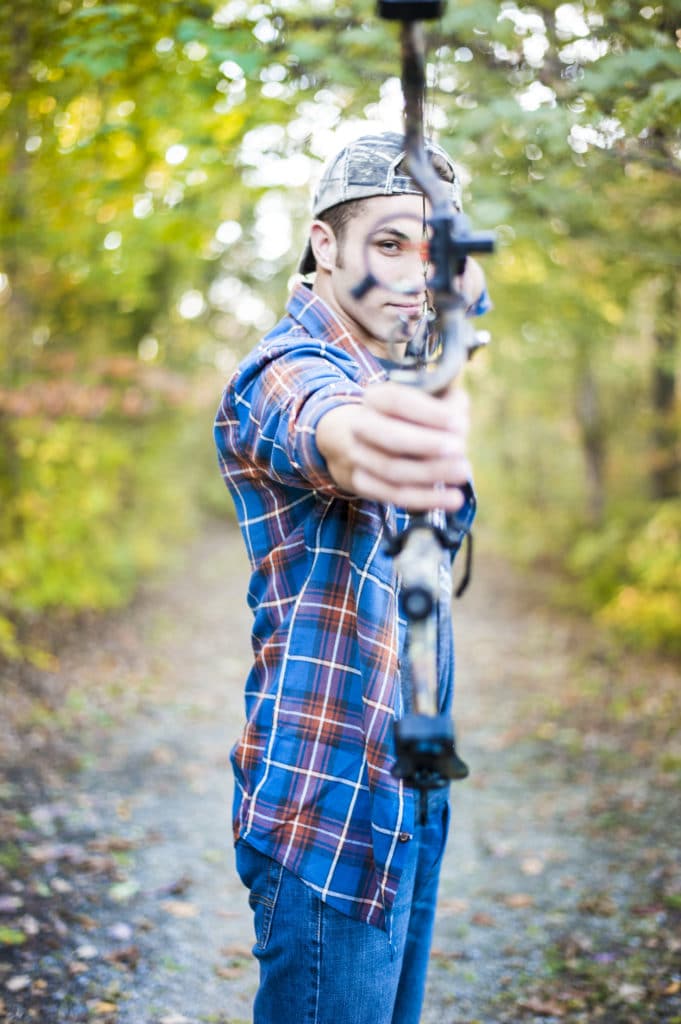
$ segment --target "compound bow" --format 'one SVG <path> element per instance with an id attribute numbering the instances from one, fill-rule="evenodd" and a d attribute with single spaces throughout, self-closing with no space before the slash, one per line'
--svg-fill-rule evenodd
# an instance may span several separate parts
<path id="1" fill-rule="evenodd" d="M 468 253 L 491 251 L 495 245 L 491 234 L 470 232 L 466 217 L 454 209 L 450 191 L 435 171 L 424 142 L 425 65 L 426 61 L 424 21 L 442 16 L 444 0 L 379 0 L 378 13 L 382 18 L 401 21 L 402 69 L 406 161 L 409 172 L 430 203 L 428 257 L 431 274 L 426 282 L 434 315 L 420 342 L 408 346 L 406 359 L 391 372 L 391 378 L 438 395 L 451 384 L 478 343 L 466 315 L 467 301 L 456 285 L 456 278 L 463 272 Z M 447 786 L 449 780 L 465 778 L 470 771 L 456 752 L 452 720 L 438 711 L 438 600 L 441 564 L 461 542 L 461 532 L 450 530 L 443 512 L 413 514 L 405 531 L 388 539 L 388 550 L 395 559 L 401 578 L 401 595 L 406 616 L 412 694 L 410 711 L 396 722 L 395 736 L 397 759 L 393 773 L 421 792 L 421 816 L 425 813 L 427 791 Z M 378 283 L 369 270 L 353 293 L 358 297 Z"/>

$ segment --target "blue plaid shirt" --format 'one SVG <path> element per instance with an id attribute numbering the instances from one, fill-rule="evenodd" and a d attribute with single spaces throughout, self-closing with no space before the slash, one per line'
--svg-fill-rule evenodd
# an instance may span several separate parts
<path id="1" fill-rule="evenodd" d="M 399 664 L 407 627 L 399 608 L 399 587 L 393 560 L 384 551 L 384 520 L 393 532 L 405 528 L 406 512 L 345 494 L 331 478 L 316 444 L 316 426 L 323 415 L 341 402 L 360 402 L 364 387 L 387 376 L 376 357 L 355 341 L 330 310 L 306 285 L 295 287 L 284 318 L 241 363 L 227 385 L 216 419 L 215 434 L 221 470 L 234 501 L 252 569 L 247 597 L 254 616 L 252 639 L 254 662 L 246 684 L 246 725 L 231 754 L 235 776 L 234 835 L 286 866 L 339 911 L 380 927 L 386 927 L 414 827 L 415 795 L 390 773 L 394 762 L 393 724 L 403 711 Z M 441 660 L 444 710 L 449 710 L 453 672 L 451 629 L 446 629 Z M 475 516 L 472 496 L 458 517 L 462 538 Z"/>

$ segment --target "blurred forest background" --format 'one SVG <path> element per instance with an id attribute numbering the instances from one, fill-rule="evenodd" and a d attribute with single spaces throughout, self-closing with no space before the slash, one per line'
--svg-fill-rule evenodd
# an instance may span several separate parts
<path id="1" fill-rule="evenodd" d="M 400 130 L 399 45 L 396 27 L 378 20 L 371 0 L 289 0 L 267 3 L 178 0 L 108 3 L 89 0 L 19 0 L 1 7 L 0 36 L 0 653 L 47 664 L 35 627 L 48 616 L 123 605 L 144 575 L 170 558 L 209 512 L 229 509 L 213 455 L 211 424 L 223 383 L 240 356 L 278 319 L 304 237 L 311 185 L 325 157 L 366 118 Z M 681 652 L 681 447 L 679 301 L 681 218 L 681 21 L 677 5 L 624 0 L 575 3 L 451 0 L 443 19 L 429 25 L 429 128 L 460 163 L 473 227 L 496 230 L 500 247 L 484 264 L 495 307 L 482 323 L 493 342 L 466 372 L 475 405 L 475 460 L 487 534 L 514 558 L 557 572 L 561 599 L 600 618 L 630 643 L 670 653 Z"/>

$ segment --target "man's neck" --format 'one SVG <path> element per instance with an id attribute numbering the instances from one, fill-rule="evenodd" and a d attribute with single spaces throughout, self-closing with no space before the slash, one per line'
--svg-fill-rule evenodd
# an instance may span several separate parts
<path id="1" fill-rule="evenodd" d="M 326 303 L 342 326 L 352 337 L 355 341 L 367 349 L 373 355 L 380 360 L 396 361 L 404 351 L 405 345 L 391 346 L 387 342 L 372 335 L 360 324 L 348 316 L 338 304 L 332 290 L 329 285 L 328 277 L 323 272 L 317 271 L 312 288 L 313 293 Z"/>

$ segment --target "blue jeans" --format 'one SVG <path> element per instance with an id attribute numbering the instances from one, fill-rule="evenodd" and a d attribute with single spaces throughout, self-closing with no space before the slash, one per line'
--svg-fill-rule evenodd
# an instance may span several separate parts
<path id="1" fill-rule="evenodd" d="M 236 863 L 240 877 L 250 891 L 249 902 L 254 915 L 256 941 L 253 951 L 260 965 L 260 982 L 254 1005 L 254 1024 L 419 1024 L 432 936 L 441 863 L 450 819 L 447 790 L 430 794 L 427 824 L 417 826 L 394 906 L 391 934 L 344 915 L 321 901 L 309 887 L 280 865 L 241 840 L 236 845 Z"/>

